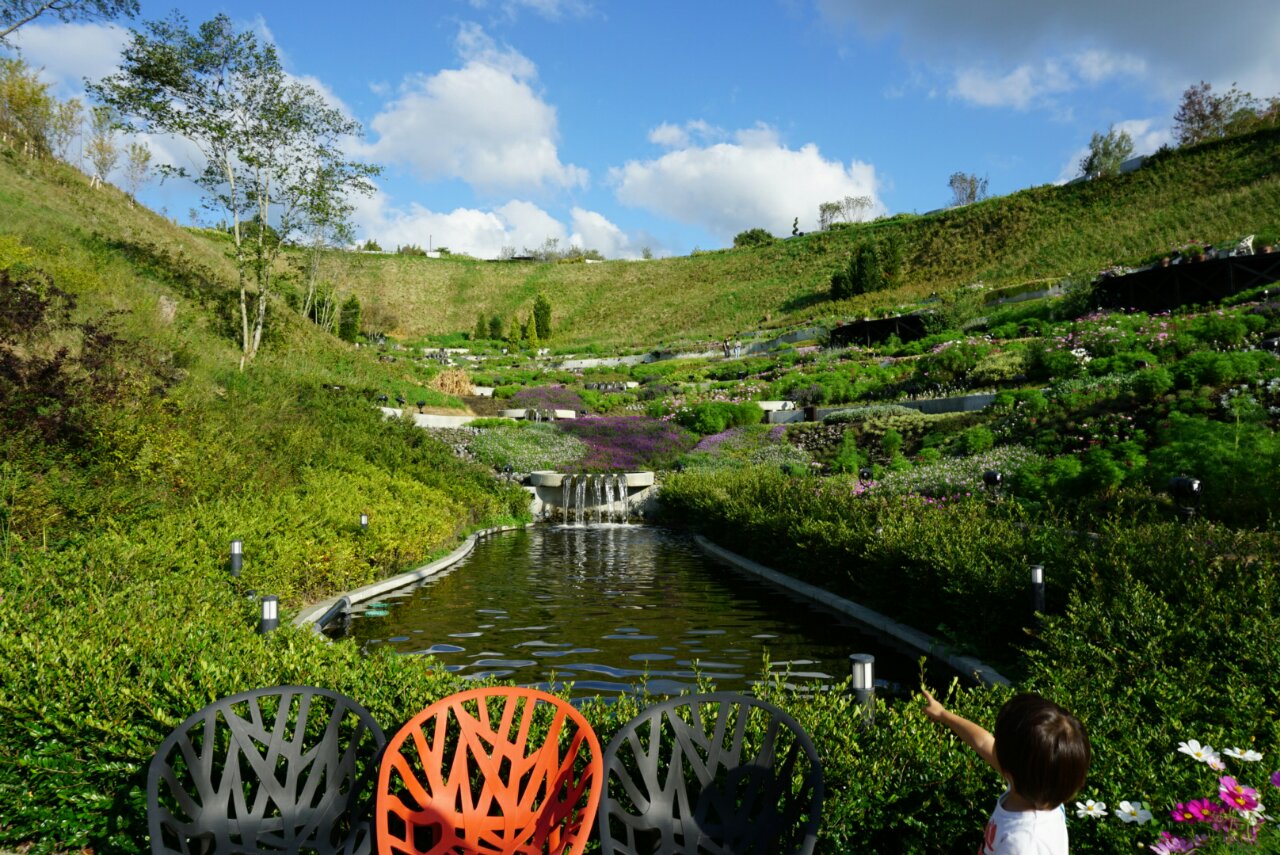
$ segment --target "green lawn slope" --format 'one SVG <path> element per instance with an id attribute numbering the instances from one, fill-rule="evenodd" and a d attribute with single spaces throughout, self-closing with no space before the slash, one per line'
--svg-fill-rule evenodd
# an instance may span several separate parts
<path id="1" fill-rule="evenodd" d="M 392 332 L 408 336 L 473 330 L 477 314 L 527 317 L 539 290 L 551 297 L 557 334 L 553 346 L 595 344 L 642 349 L 680 341 L 717 339 L 750 329 L 793 326 L 908 304 L 980 281 L 994 287 L 1080 275 L 1091 277 L 1108 265 L 1149 261 L 1190 240 L 1231 243 L 1251 232 L 1280 238 L 1280 132 L 1268 131 L 1157 155 L 1131 174 L 1064 186 L 1040 186 L 965 207 L 921 216 L 906 215 L 786 240 L 762 247 L 723 250 L 645 262 L 566 263 L 492 262 L 400 256 L 367 256 L 352 284 L 364 302 L 377 305 L 390 317 Z M 893 233 L 905 252 L 900 288 L 840 302 L 828 300 L 829 278 L 844 264 L 857 241 Z"/>

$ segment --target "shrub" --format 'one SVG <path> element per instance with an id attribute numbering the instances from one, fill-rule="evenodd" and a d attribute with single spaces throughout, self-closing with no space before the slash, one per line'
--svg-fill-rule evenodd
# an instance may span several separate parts
<path id="1" fill-rule="evenodd" d="M 362 314 L 360 300 L 353 294 L 341 305 L 338 327 L 338 337 L 344 341 L 355 342 L 361 330 Z"/>
<path id="2" fill-rule="evenodd" d="M 572 470 L 576 468 L 587 451 L 586 445 L 575 437 L 556 428 L 553 423 L 522 422 L 513 427 L 501 427 L 484 430 L 467 445 L 477 460 L 496 468 L 511 466 L 516 472 L 529 472 L 542 469 Z"/>
<path id="3" fill-rule="evenodd" d="M 739 233 L 734 238 L 733 247 L 738 248 L 768 245 L 776 241 L 774 236 L 766 230 L 762 228 L 753 228 Z"/>
<path id="4" fill-rule="evenodd" d="M 676 422 L 700 435 L 717 434 L 729 428 L 755 424 L 759 424 L 763 418 L 763 410 L 753 402 L 733 403 L 718 401 L 707 401 L 695 405 L 678 413 L 676 417 Z"/>

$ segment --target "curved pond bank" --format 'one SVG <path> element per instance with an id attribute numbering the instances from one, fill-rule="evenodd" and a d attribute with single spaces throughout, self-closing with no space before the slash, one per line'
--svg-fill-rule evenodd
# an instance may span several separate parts
<path id="1" fill-rule="evenodd" d="M 369 648 L 388 644 L 403 654 L 431 654 L 447 668 L 469 676 L 493 676 L 529 685 L 573 682 L 578 694 L 627 692 L 646 679 L 651 691 L 667 693 L 696 688 L 698 675 L 724 689 L 743 690 L 761 677 L 763 655 L 770 656 L 772 669 L 800 685 L 839 683 L 847 673 L 849 653 L 873 653 L 880 683 L 914 686 L 919 652 L 930 652 L 954 671 L 990 681 L 1003 679 L 978 663 L 948 660 L 931 638 L 794 580 L 789 592 L 776 586 L 787 578 L 726 552 L 712 560 L 691 539 L 648 526 L 559 527 L 537 526 L 470 543 L 440 562 L 348 595 L 350 599 L 316 606 L 299 616 L 299 623 L 325 616 L 342 617 L 340 630 Z M 721 561 L 754 573 L 727 572 Z"/>

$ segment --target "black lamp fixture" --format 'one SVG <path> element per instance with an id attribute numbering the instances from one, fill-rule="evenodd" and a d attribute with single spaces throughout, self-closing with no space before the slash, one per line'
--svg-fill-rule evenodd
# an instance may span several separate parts
<path id="1" fill-rule="evenodd" d="M 1195 516 L 1202 497 L 1202 482 L 1197 478 L 1185 475 L 1179 475 L 1170 479 L 1169 488 L 1178 506 L 1178 513 L 1187 523 Z"/>
<path id="2" fill-rule="evenodd" d="M 873 470 L 867 467 L 859 468 L 858 475 L 861 482 L 865 483 L 871 481 L 873 476 Z"/>
<path id="3" fill-rule="evenodd" d="M 420 400 L 415 403 L 420 414 L 426 405 L 427 402 L 424 400 Z"/>
<path id="4" fill-rule="evenodd" d="M 993 496 L 998 498 L 1003 480 L 1002 473 L 996 470 L 987 470 L 983 472 L 982 478 L 985 488 L 991 492 Z"/>

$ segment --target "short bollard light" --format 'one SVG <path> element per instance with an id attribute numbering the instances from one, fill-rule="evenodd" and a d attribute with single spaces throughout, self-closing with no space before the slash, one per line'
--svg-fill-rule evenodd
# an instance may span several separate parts
<path id="1" fill-rule="evenodd" d="M 1031 576 L 1031 608 L 1033 615 L 1043 613 L 1045 608 L 1045 593 L 1044 566 L 1038 564 L 1030 566 Z"/>
<path id="2" fill-rule="evenodd" d="M 864 721 L 868 724 L 872 723 L 874 716 L 874 668 L 875 656 L 868 654 L 851 654 L 849 658 L 851 663 L 851 687 L 855 701 L 862 707 Z"/>
<path id="3" fill-rule="evenodd" d="M 418 400 L 416 403 L 419 413 L 421 414 L 427 403 L 425 400 Z"/>
<path id="4" fill-rule="evenodd" d="M 274 595 L 266 595 L 260 601 L 261 614 L 258 633 L 264 635 L 273 631 L 279 627 L 278 604 L 278 597 Z"/>
<path id="5" fill-rule="evenodd" d="M 1202 484 L 1200 480 L 1191 476 L 1181 475 L 1170 479 L 1169 488 L 1178 505 L 1178 511 L 1184 522 L 1190 522 L 1196 514 L 1201 498 Z"/>
<path id="6" fill-rule="evenodd" d="M 367 513 L 361 513 L 359 517 L 360 527 L 361 531 L 367 531 L 368 528 L 369 518 Z"/>
<path id="7" fill-rule="evenodd" d="M 871 482 L 873 475 L 873 471 L 869 468 L 864 467 L 859 469 L 858 476 L 860 481 L 864 483 Z"/>
<path id="8" fill-rule="evenodd" d="M 239 577 L 243 566 L 243 545 L 241 540 L 233 540 L 230 545 L 229 568 L 230 574 L 234 577 Z"/>

